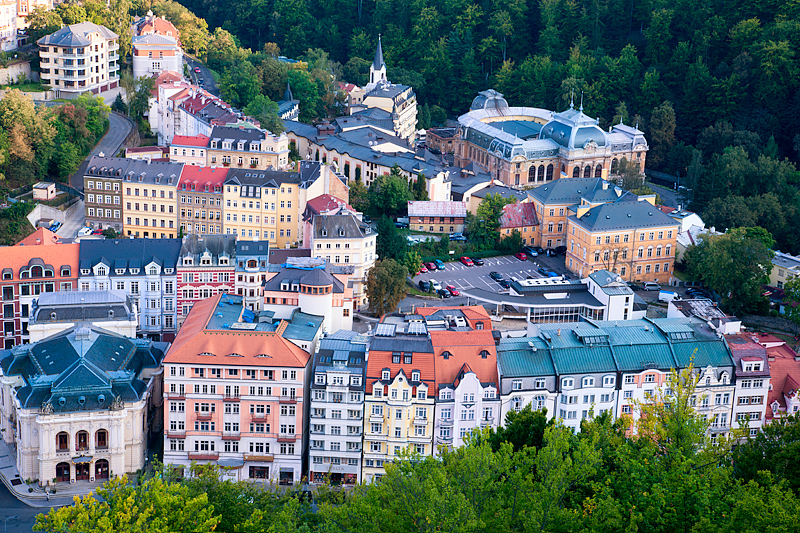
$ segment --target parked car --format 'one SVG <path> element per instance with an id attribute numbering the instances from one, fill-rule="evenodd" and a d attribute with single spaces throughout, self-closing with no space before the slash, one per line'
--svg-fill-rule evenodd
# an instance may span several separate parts
<path id="1" fill-rule="evenodd" d="M 497 281 L 503 288 L 508 289 L 510 288 L 510 285 L 509 281 L 504 279 L 501 279 Z"/>
<path id="2" fill-rule="evenodd" d="M 567 250 L 567 246 L 558 246 L 554 249 L 554 253 L 557 255 L 566 255 Z"/>
<path id="3" fill-rule="evenodd" d="M 396 220 L 395 224 L 396 228 L 402 229 L 406 229 L 410 226 L 407 223 L 403 222 L 397 222 Z"/>
<path id="4" fill-rule="evenodd" d="M 439 292 L 438 291 L 442 290 L 442 285 L 437 281 L 431 278 L 430 282 L 431 288 L 435 291 Z"/>
<path id="5" fill-rule="evenodd" d="M 426 268 L 425 264 L 422 264 L 420 267 L 419 273 L 427 273 L 428 271 L 427 266 Z"/>
<path id="6" fill-rule="evenodd" d="M 444 289 L 440 289 L 436 292 L 443 298 L 448 298 L 451 296 L 450 292 Z"/>
<path id="7" fill-rule="evenodd" d="M 427 262 L 429 263 L 424 263 L 424 266 L 430 271 L 436 271 L 437 269 L 437 268 L 436 264 L 432 262 Z"/>
<path id="8" fill-rule="evenodd" d="M 459 235 L 455 236 L 450 236 L 449 239 L 450 241 L 459 242 L 465 242 L 468 240 L 462 235 Z"/>
<path id="9" fill-rule="evenodd" d="M 103 230 L 101 229 L 94 229 L 92 232 L 93 235 L 99 235 L 103 233 Z"/>
<path id="10" fill-rule="evenodd" d="M 485 264 L 483 259 L 479 259 L 473 258 L 472 260 L 475 266 L 482 266 Z"/>
<path id="11" fill-rule="evenodd" d="M 458 290 L 453 285 L 449 285 L 444 288 L 453 296 L 459 296 L 460 294 Z"/>
<path id="12" fill-rule="evenodd" d="M 195 67 L 194 70 L 195 73 L 200 73 L 201 71 L 200 67 Z"/>
<path id="13" fill-rule="evenodd" d="M 91 234 L 92 233 L 92 229 L 88 227 L 83 227 L 85 228 L 81 228 L 78 232 L 78 236 L 87 236 Z"/>
<path id="14" fill-rule="evenodd" d="M 549 277 L 559 277 L 558 273 L 554 271 L 549 271 L 547 275 Z"/>
<path id="15" fill-rule="evenodd" d="M 438 259 L 436 261 L 435 259 L 435 264 L 438 270 L 445 270 L 446 268 L 444 262 Z"/>
<path id="16" fill-rule="evenodd" d="M 463 237 L 463 233 L 459 232 L 449 233 L 449 237 L 451 240 L 457 237 Z"/>
<path id="17" fill-rule="evenodd" d="M 491 271 L 489 275 L 490 278 L 496 281 L 502 280 L 503 278 L 502 274 L 499 273 L 495 271 Z"/>
<path id="18" fill-rule="evenodd" d="M 522 261 L 527 261 L 527 254 L 522 252 L 519 252 L 513 255 L 518 259 Z"/>
<path id="19" fill-rule="evenodd" d="M 690 287 L 686 289 L 686 294 L 694 298 L 706 298 L 710 297 L 707 291 L 700 288 L 694 287 Z"/>
<path id="20" fill-rule="evenodd" d="M 548 276 L 550 272 L 550 270 L 545 267 L 540 267 L 537 269 L 539 273 L 545 276 Z"/>
<path id="21" fill-rule="evenodd" d="M 419 289 L 426 292 L 429 292 L 430 288 L 430 282 L 429 282 L 425 280 L 420 280 L 418 283 Z"/>
<path id="22" fill-rule="evenodd" d="M 634 282 L 630 281 L 626 283 L 633 291 L 641 290 L 641 286 Z"/>
<path id="23" fill-rule="evenodd" d="M 535 247 L 527 246 L 525 247 L 524 248 L 524 252 L 525 252 L 532 257 L 536 257 L 538 256 L 538 252 Z"/>
<path id="24" fill-rule="evenodd" d="M 645 282 L 643 285 L 642 290 L 647 291 L 660 291 L 661 289 L 660 285 L 658 283 L 654 282 Z"/>
<path id="25" fill-rule="evenodd" d="M 473 260 L 468 257 L 464 256 L 460 258 L 460 262 L 466 266 L 473 266 L 474 264 Z"/>

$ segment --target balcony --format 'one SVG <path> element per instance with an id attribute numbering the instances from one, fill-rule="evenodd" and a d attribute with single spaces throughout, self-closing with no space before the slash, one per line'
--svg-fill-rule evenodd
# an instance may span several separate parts
<path id="1" fill-rule="evenodd" d="M 296 401 L 296 397 L 294 396 L 280 396 L 279 398 L 279 402 L 282 403 L 289 403 L 293 404 L 297 403 Z"/>
<path id="2" fill-rule="evenodd" d="M 711 431 L 716 432 L 722 431 L 726 431 L 730 430 L 731 425 L 727 422 L 719 422 L 715 423 L 711 423 L 709 427 Z"/>
<path id="3" fill-rule="evenodd" d="M 453 443 L 453 438 L 451 437 L 446 437 L 439 436 L 436 440 L 438 444 L 443 444 L 448 445 Z"/>
<path id="4" fill-rule="evenodd" d="M 260 412 L 252 412 L 254 413 L 250 413 L 252 421 L 253 420 L 262 420 L 260 421 L 266 420 L 267 416 L 268 415 L 264 412 L 258 413 Z"/>
<path id="5" fill-rule="evenodd" d="M 453 426 L 454 422 L 455 421 L 451 418 L 447 418 L 449 419 L 443 419 L 440 421 L 440 425 L 447 426 Z"/>
<path id="6" fill-rule="evenodd" d="M 279 442 L 294 442 L 298 439 L 297 438 L 298 435 L 294 434 L 279 434 L 277 440 Z"/>
<path id="7" fill-rule="evenodd" d="M 318 434 L 320 435 L 325 434 L 324 430 L 311 429 L 310 432 L 312 434 Z"/>
<path id="8" fill-rule="evenodd" d="M 185 428 L 181 430 L 165 430 L 165 436 L 168 438 L 185 438 L 186 434 Z"/>
<path id="9" fill-rule="evenodd" d="M 231 394 L 227 392 L 223 394 L 223 401 L 228 402 L 239 402 L 240 400 L 240 395 L 238 394 Z"/>
<path id="10" fill-rule="evenodd" d="M 166 399 L 173 400 L 185 400 L 185 392 L 165 392 L 164 395 Z"/>
<path id="11" fill-rule="evenodd" d="M 211 420 L 213 416 L 213 412 L 203 411 L 196 411 L 195 414 L 197 420 Z"/>
<path id="12" fill-rule="evenodd" d="M 218 460 L 219 456 L 219 453 L 215 451 L 191 451 L 187 453 L 190 460 Z"/>
<path id="13" fill-rule="evenodd" d="M 374 422 L 378 423 L 379 422 L 383 422 L 384 418 L 385 417 L 381 414 L 371 414 L 370 417 L 370 422 Z"/>
<path id="14" fill-rule="evenodd" d="M 427 418 L 415 417 L 413 421 L 414 425 L 427 425 L 429 420 Z"/>
<path id="15" fill-rule="evenodd" d="M 238 431 L 223 431 L 222 438 L 223 441 L 228 440 L 240 440 L 240 432 Z"/>

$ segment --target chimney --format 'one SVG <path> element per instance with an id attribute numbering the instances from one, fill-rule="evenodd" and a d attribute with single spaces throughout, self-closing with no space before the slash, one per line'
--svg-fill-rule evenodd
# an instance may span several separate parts
<path id="1" fill-rule="evenodd" d="M 603 190 L 607 190 L 609 186 L 609 185 L 608 181 L 604 180 L 603 181 L 602 186 Z"/>

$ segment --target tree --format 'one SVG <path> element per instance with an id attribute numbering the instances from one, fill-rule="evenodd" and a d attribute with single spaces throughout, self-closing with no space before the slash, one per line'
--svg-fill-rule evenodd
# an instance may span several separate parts
<path id="1" fill-rule="evenodd" d="M 220 93 L 226 101 L 239 108 L 243 108 L 250 104 L 261 92 L 261 81 L 257 74 L 255 67 L 248 61 L 241 61 L 231 66 L 221 77 L 219 84 Z M 277 115 L 277 108 L 275 112 Z"/>
<path id="2" fill-rule="evenodd" d="M 795 413 L 788 416 L 775 418 L 770 423 L 763 426 L 755 438 L 750 439 L 735 448 L 733 458 L 736 474 L 745 480 L 759 480 L 763 472 L 768 471 L 772 473 L 777 480 L 785 482 L 796 492 L 800 489 L 800 466 L 795 459 L 800 451 L 800 414 Z"/>
<path id="3" fill-rule="evenodd" d="M 509 253 L 514 253 L 519 252 L 523 245 L 522 237 L 518 229 L 513 229 L 511 233 L 507 235 L 500 235 L 500 239 L 498 247 L 499 250 Z"/>
<path id="4" fill-rule="evenodd" d="M 403 258 L 407 247 L 407 243 L 405 237 L 398 230 L 393 221 L 383 214 L 378 220 L 376 226 L 377 234 L 376 241 L 376 250 L 378 257 L 395 259 L 399 261 Z M 419 270 L 408 270 L 413 274 Z"/>
<path id="5" fill-rule="evenodd" d="M 689 247 L 684 255 L 689 274 L 695 279 L 701 280 L 722 297 L 722 306 L 732 314 L 754 309 L 765 299 L 761 293 L 761 285 L 765 283 L 772 266 L 773 251 L 768 248 L 764 241 L 763 229 L 753 231 L 749 228 L 735 228 L 722 235 L 707 235 L 696 245 Z"/>
<path id="6" fill-rule="evenodd" d="M 131 70 L 127 69 L 122 71 L 120 75 L 119 85 L 124 90 L 127 103 L 127 111 L 130 112 L 130 107 L 135 96 L 137 83 L 132 74 Z"/>
<path id="7" fill-rule="evenodd" d="M 493 247 L 496 243 L 499 237 L 500 218 L 505 205 L 515 202 L 513 198 L 504 198 L 499 194 L 490 193 L 479 204 L 475 215 L 468 214 L 467 228 L 466 231 L 472 241 L 484 247 Z"/>
<path id="8" fill-rule="evenodd" d="M 800 326 L 800 278 L 795 277 L 785 283 L 784 288 L 783 286 L 785 297 L 784 301 L 785 307 L 784 315 L 795 324 L 795 334 Z"/>
<path id="9" fill-rule="evenodd" d="M 546 409 L 533 410 L 531 404 L 527 404 L 522 410 L 518 411 L 512 409 L 507 412 L 503 425 L 496 429 L 490 429 L 487 439 L 494 451 L 499 451 L 504 442 L 513 445 L 514 451 L 520 451 L 526 447 L 531 447 L 539 449 L 543 447 L 545 428 L 555 425 L 555 418 L 548 419 Z"/>
<path id="10" fill-rule="evenodd" d="M 420 254 L 415 251 L 406 251 L 403 257 L 402 262 L 408 272 L 412 276 L 419 272 L 422 263 Z"/>
<path id="11" fill-rule="evenodd" d="M 213 530 L 220 521 L 208 504 L 208 496 L 201 494 L 193 497 L 189 495 L 189 489 L 181 484 L 166 482 L 159 478 L 153 478 L 136 486 L 129 484 L 126 475 L 109 481 L 101 488 L 97 489 L 99 499 L 90 494 L 81 499 L 76 497 L 73 506 L 54 508 L 47 515 L 39 514 L 33 530 L 47 532 L 78 531 L 89 533 L 98 533 L 112 531 L 120 533 L 158 533 L 164 531 L 173 531 L 205 533 Z"/>
<path id="12" fill-rule="evenodd" d="M 400 168 L 394 167 L 389 175 L 381 175 L 374 179 L 369 188 L 369 197 L 370 213 L 375 216 L 381 213 L 394 218 L 407 214 L 408 203 L 413 197 L 408 185 L 408 180 L 400 174 Z"/>
<path id="13" fill-rule="evenodd" d="M 25 19 L 29 25 L 28 28 L 32 43 L 44 36 L 53 33 L 58 30 L 63 23 L 61 17 L 56 10 L 50 10 L 44 6 L 40 5 L 35 7 Z"/>
<path id="14" fill-rule="evenodd" d="M 279 134 L 284 131 L 284 127 L 283 123 L 278 115 L 278 104 L 269 99 L 270 98 L 259 93 L 243 110 L 244 114 L 252 117 L 258 120 L 263 128 L 267 129 L 274 134 Z"/>
<path id="15" fill-rule="evenodd" d="M 623 189 L 627 191 L 640 188 L 644 185 L 644 176 L 641 168 L 638 163 L 629 161 L 624 157 L 620 160 L 617 173 L 619 186 Z"/>
<path id="16" fill-rule="evenodd" d="M 349 194 L 349 204 L 359 212 L 364 213 L 369 210 L 369 203 L 368 190 L 361 180 L 352 180 L 348 182 L 350 187 Z"/>
<path id="17" fill-rule="evenodd" d="M 375 316 L 381 316 L 395 311 L 400 302 L 406 295 L 406 277 L 408 273 L 406 268 L 392 259 L 384 259 L 376 262 L 368 272 L 366 292 L 371 310 Z"/>
<path id="18" fill-rule="evenodd" d="M 425 174 L 421 173 L 416 176 L 414 180 L 413 191 L 414 200 L 419 201 L 428 201 L 429 199 L 428 194 L 426 189 L 427 181 Z"/>
<path id="19" fill-rule="evenodd" d="M 672 103 L 665 100 L 662 104 L 654 109 L 650 119 L 648 140 L 650 147 L 647 158 L 648 162 L 655 168 L 662 168 L 675 141 L 676 118 Z"/>

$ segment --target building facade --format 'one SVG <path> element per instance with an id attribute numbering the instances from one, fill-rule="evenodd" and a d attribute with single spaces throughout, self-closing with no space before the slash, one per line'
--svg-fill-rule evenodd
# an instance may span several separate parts
<path id="1" fill-rule="evenodd" d="M 183 74 L 183 56 L 179 39 L 180 33 L 172 23 L 163 18 L 154 16 L 149 10 L 148 13 L 133 25 L 134 34 L 132 40 L 133 75 L 135 80 L 142 76 L 149 77 L 158 76 L 164 71 L 168 71 Z"/>
<path id="2" fill-rule="evenodd" d="M 285 339 L 271 327 L 271 322 L 247 322 L 242 298 L 232 295 L 220 295 L 203 301 L 194 306 L 164 360 L 165 419 L 164 462 L 187 469 L 193 461 L 231 467 L 229 475 L 238 480 L 266 481 L 289 486 L 300 481 L 306 469 L 303 459 L 308 436 L 305 420 L 308 416 L 308 398 L 311 358 L 309 354 Z"/>
<path id="3" fill-rule="evenodd" d="M 122 178 L 127 172 L 132 160 L 121 158 L 93 156 L 90 160 L 86 169 L 84 177 L 85 207 L 85 219 L 89 227 L 100 229 L 110 228 L 121 234 L 123 228 L 122 205 Z"/>
<path id="4" fill-rule="evenodd" d="M 177 188 L 178 212 L 178 224 L 183 234 L 203 235 L 208 234 L 223 234 L 223 184 L 227 174 L 227 168 L 201 167 L 189 165 L 184 165 Z"/>
<path id="5" fill-rule="evenodd" d="M 537 218 L 535 206 L 531 203 L 515 203 L 504 206 L 500 219 L 500 226 L 499 230 L 501 239 L 509 237 L 516 231 L 521 235 L 523 245 L 540 245 L 540 241 L 537 237 L 539 223 Z"/>
<path id="6" fill-rule="evenodd" d="M 203 167 L 207 166 L 207 151 L 210 139 L 207 135 L 198 134 L 194 136 L 175 135 L 170 146 L 170 161 L 181 162 L 187 165 Z M 225 167 L 220 169 L 228 172 Z"/>
<path id="7" fill-rule="evenodd" d="M 308 481 L 314 485 L 328 481 L 334 484 L 356 485 L 361 481 L 362 433 L 364 414 L 364 384 L 368 347 L 368 338 L 353 331 L 340 330 L 322 340 L 314 357 L 312 369 L 313 379 L 310 386 L 309 453 L 309 466 Z"/>
<path id="8" fill-rule="evenodd" d="M 41 228 L 17 245 L 0 248 L 3 257 L 1 274 L 2 281 L 3 327 L 3 349 L 10 349 L 18 345 L 31 342 L 29 326 L 33 310 L 33 303 L 40 295 L 59 292 L 77 291 L 79 243 L 61 243 L 57 236 L 48 229 Z"/>
<path id="9" fill-rule="evenodd" d="M 171 340 L 176 333 L 177 262 L 182 243 L 180 239 L 108 239 L 104 240 L 85 240 L 80 243 L 78 291 L 117 291 L 129 295 L 136 304 L 140 320 L 138 334 L 149 338 Z"/>
<path id="10" fill-rule="evenodd" d="M 408 201 L 408 207 L 409 225 L 412 230 L 431 233 L 463 233 L 467 212 L 465 202 L 441 201 Z"/>
<path id="11" fill-rule="evenodd" d="M 184 165 L 180 163 L 131 160 L 121 182 L 123 208 L 124 210 L 123 235 L 130 237 L 174 238 L 178 236 L 177 188 Z"/>
<path id="12" fill-rule="evenodd" d="M 235 293 L 236 237 L 225 235 L 198 235 L 190 234 L 183 238 L 177 264 L 177 315 L 178 329 L 183 323 L 191 309 L 197 302 L 222 294 Z"/>
<path id="13" fill-rule="evenodd" d="M 17 347 L 2 353 L 0 384 L 3 390 L 1 426 L 5 443 L 16 450 L 16 465 L 22 479 L 39 479 L 40 485 L 54 488 L 63 483 L 95 482 L 143 468 L 147 457 L 148 420 L 158 372 L 165 347 L 145 340 L 125 338 L 85 324 L 81 324 L 36 343 Z M 87 492 L 93 487 L 85 483 Z"/>
<path id="14" fill-rule="evenodd" d="M 264 302 L 264 286 L 269 268 L 269 242 L 265 241 L 237 239 L 235 268 L 236 276 L 235 284 L 236 294 L 243 298 L 245 307 L 250 310 L 258 311 L 262 309 Z"/>
<path id="15" fill-rule="evenodd" d="M 566 266 L 572 272 L 582 277 L 598 270 L 606 270 L 632 281 L 652 281 L 665 283 L 671 280 L 675 257 L 676 240 L 680 224 L 650 203 L 647 198 L 629 199 L 585 209 L 580 207 L 576 215 L 567 218 L 567 243 Z"/>
<path id="16" fill-rule="evenodd" d="M 63 93 L 76 96 L 90 90 L 93 94 L 117 87 L 119 79 L 119 51 L 118 35 L 107 28 L 90 22 L 83 22 L 64 27 L 57 31 L 38 40 L 41 70 L 40 74 L 42 83 L 53 87 L 57 95 Z"/>
<path id="17" fill-rule="evenodd" d="M 211 132 L 209 144 L 207 151 L 207 165 L 220 165 L 235 168 L 248 168 L 257 170 L 276 169 L 285 169 L 288 165 L 289 145 L 288 137 L 284 134 L 274 135 L 267 131 L 256 128 L 251 125 L 239 125 L 238 127 L 224 126 L 215 126 Z"/>

